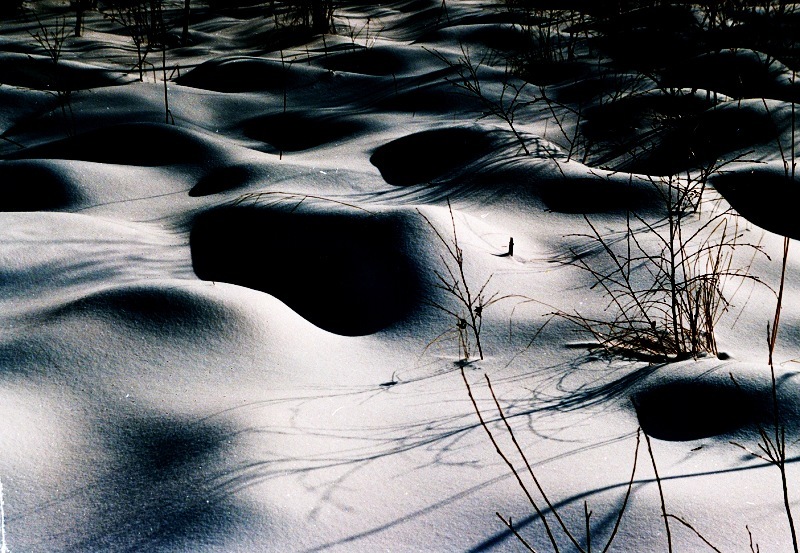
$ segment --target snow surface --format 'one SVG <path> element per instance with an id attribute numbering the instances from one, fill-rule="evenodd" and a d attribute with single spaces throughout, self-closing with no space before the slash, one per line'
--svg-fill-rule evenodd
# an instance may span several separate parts
<path id="1" fill-rule="evenodd" d="M 778 471 L 729 442 L 757 449 L 759 414 L 772 402 L 765 332 L 774 315 L 775 294 L 752 281 L 731 283 L 732 307 L 717 326 L 720 356 L 663 364 L 603 356 L 569 322 L 556 318 L 536 334 L 553 309 L 601 317 L 608 303 L 589 273 L 572 263 L 575 255 L 603 264 L 583 215 L 610 237 L 625 230 L 628 211 L 659 216 L 659 195 L 647 176 L 680 174 L 688 169 L 674 152 L 684 136 L 665 136 L 649 157 L 629 159 L 611 151 L 603 162 L 567 160 L 567 143 L 541 102 L 520 110 L 516 124 L 532 153 L 528 157 L 503 121 L 482 115 L 481 102 L 451 85 L 458 73 L 438 56 L 454 61 L 462 52 L 513 46 L 520 34 L 500 2 L 461 0 L 407 0 L 374 4 L 346 1 L 336 14 L 339 31 L 281 51 L 263 47 L 270 20 L 254 7 L 215 12 L 197 1 L 190 30 L 191 45 L 167 50 L 169 104 L 174 125 L 165 123 L 162 74 L 149 70 L 139 82 L 134 47 L 115 23 L 89 11 L 83 38 L 67 38 L 59 78 L 71 91 L 69 110 L 61 110 L 45 53 L 29 36 L 38 27 L 30 16 L 3 20 L 0 41 L 0 453 L 7 542 L 13 552 L 516 551 L 522 547 L 494 514 L 510 517 L 538 552 L 551 549 L 543 527 L 478 422 L 461 376 L 461 365 L 487 419 L 509 455 L 514 452 L 482 377 L 487 374 L 541 484 L 568 526 L 584 542 L 584 501 L 590 508 L 595 547 L 609 535 L 627 488 L 639 425 L 649 432 L 667 506 L 723 551 L 748 550 L 748 528 L 763 551 L 791 551 Z M 760 281 L 777 288 L 783 235 L 798 239 L 797 192 L 786 185 L 774 129 L 789 143 L 795 87 L 781 63 L 759 73 L 760 53 L 742 48 L 705 54 L 666 73 L 690 110 L 701 110 L 705 153 L 727 159 L 743 153 L 748 161 L 728 166 L 702 216 L 734 206 L 745 241 L 762 246 L 769 257 L 742 251 Z M 431 305 L 453 301 L 436 286 L 448 252 L 429 224 L 450 239 L 450 201 L 469 283 L 510 297 L 485 309 L 482 335 L 485 359 L 462 364 L 451 317 Z M 788 423 L 790 497 L 796 501 L 800 324 L 800 257 L 792 241 L 776 359 L 779 399 Z M 643 441 L 632 493 L 613 548 L 622 551 L 667 551 L 658 489 Z M 547 84 L 548 95 L 566 104 L 601 86 L 589 72 L 575 80 Z M 664 97 L 644 79 L 621 110 L 638 114 Z M 487 97 L 497 98 L 507 73 L 494 57 L 480 69 Z M 672 521 L 675 551 L 701 551 L 705 546 L 692 531 Z M 754 66 L 750 82 L 730 84 L 718 67 Z M 600 132 L 622 115 L 590 117 Z M 41 5 L 44 24 L 55 24 L 57 14 Z M 528 85 L 520 101 L 532 100 L 540 91 Z M 563 551 L 573 548 L 557 528 Z"/>

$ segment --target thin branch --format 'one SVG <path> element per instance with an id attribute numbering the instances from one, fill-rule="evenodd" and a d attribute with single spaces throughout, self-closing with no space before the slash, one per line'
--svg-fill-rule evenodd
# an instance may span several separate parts
<path id="1" fill-rule="evenodd" d="M 661 479 L 658 472 L 656 463 L 652 448 L 651 441 L 649 435 L 645 432 L 644 434 L 649 454 L 654 472 L 659 494 L 661 510 L 665 528 L 669 553 L 673 552 L 671 532 L 666 507 Z"/>

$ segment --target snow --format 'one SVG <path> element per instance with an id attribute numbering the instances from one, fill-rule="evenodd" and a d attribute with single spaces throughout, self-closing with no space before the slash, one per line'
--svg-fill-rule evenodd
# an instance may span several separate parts
<path id="1" fill-rule="evenodd" d="M 759 427 L 771 428 L 773 403 L 766 337 L 775 309 L 784 234 L 797 240 L 796 192 L 785 177 L 782 155 L 790 157 L 795 86 L 787 65 L 744 46 L 689 52 L 664 66 L 671 92 L 630 71 L 609 82 L 595 53 L 580 50 L 569 79 L 542 72 L 543 88 L 527 84 L 514 123 L 531 154 L 526 157 L 512 129 L 497 117 L 484 117 L 482 101 L 452 85 L 459 73 L 441 59 L 520 48 L 521 30 L 499 1 L 424 1 L 348 2 L 337 11 L 338 32 L 276 50 L 266 45 L 271 21 L 258 6 L 215 11 L 194 1 L 189 46 L 167 49 L 169 116 L 165 112 L 160 55 L 139 82 L 135 48 L 117 24 L 90 10 L 83 38 L 67 38 L 55 82 L 45 53 L 30 36 L 39 26 L 29 15 L 7 18 L 0 29 L 0 473 L 6 544 L 14 552 L 515 551 L 522 547 L 494 513 L 509 517 L 538 552 L 553 549 L 544 528 L 478 420 L 462 377 L 462 371 L 491 430 L 524 478 L 527 472 L 495 409 L 484 375 L 489 377 L 515 436 L 552 504 L 581 544 L 585 542 L 584 501 L 590 510 L 594 550 L 610 535 L 629 483 L 639 427 L 649 434 L 668 512 L 681 517 L 721 550 L 748 550 L 749 532 L 764 551 L 792 551 L 778 470 L 745 451 L 758 449 Z M 603 354 L 592 337 L 552 311 L 608 318 L 609 299 L 577 258 L 602 271 L 608 262 L 587 221 L 611 241 L 625 236 L 633 212 L 652 224 L 663 216 L 664 179 L 712 159 L 735 160 L 708 181 L 705 206 L 686 227 L 694 228 L 732 206 L 741 244 L 733 258 L 758 279 L 732 280 L 724 288 L 731 305 L 716 327 L 720 354 L 664 363 Z M 778 401 L 787 432 L 790 498 L 797 500 L 798 361 L 800 357 L 800 262 L 792 240 L 775 357 Z M 667 551 L 667 541 L 653 465 L 642 436 L 631 494 L 613 548 L 625 551 Z M 463 361 L 453 318 L 433 304 L 457 308 L 437 276 L 454 269 L 453 238 L 462 250 L 466 283 L 505 298 L 484 308 L 481 337 L 485 358 Z M 498 55 L 479 68 L 485 96 L 496 101 L 509 77 Z M 580 104 L 586 117 L 587 155 L 568 155 L 573 122 L 567 108 Z M 627 50 L 612 42 L 607 48 L 638 64 L 653 45 L 635 33 L 618 33 Z M 674 550 L 703 551 L 699 536 L 672 519 Z M 56 25 L 59 4 L 31 2 L 45 25 Z M 647 125 L 676 111 L 687 117 L 660 134 Z M 545 507 L 563 552 L 574 548 Z M 733 83 L 726 72 L 741 66 L 747 82 Z M 169 17 L 178 17 L 182 3 L 167 3 Z M 621 102 L 608 100 L 622 82 Z M 547 110 L 541 90 L 556 102 Z"/>

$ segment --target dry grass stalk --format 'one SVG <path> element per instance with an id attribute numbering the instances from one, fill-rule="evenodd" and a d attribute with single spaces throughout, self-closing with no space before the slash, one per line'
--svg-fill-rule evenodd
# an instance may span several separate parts
<path id="1" fill-rule="evenodd" d="M 780 473 L 783 503 L 792 541 L 794 553 L 800 553 L 800 547 L 789 496 L 788 479 L 786 468 L 787 461 L 786 444 L 786 427 L 781 415 L 777 391 L 777 384 L 774 361 L 774 353 L 777 341 L 784 295 L 790 242 L 789 237 L 784 237 L 782 250 L 780 280 L 776 298 L 776 306 L 773 319 L 767 326 L 768 365 L 770 369 L 773 424 L 769 432 L 760 425 L 759 430 L 760 441 L 756 444 L 759 451 L 754 451 L 737 442 L 730 442 L 753 456 L 776 467 Z M 785 180 L 790 184 L 795 184 L 796 168 L 795 141 L 796 135 L 796 105 L 791 103 L 791 142 L 788 153 L 778 134 L 776 142 L 783 162 Z M 761 99 L 766 111 L 771 113 L 766 100 Z M 750 547 L 753 552 L 753 542 L 751 533 L 750 538 Z M 796 73 L 792 74 L 792 83 L 796 78 Z"/>
<path id="2" fill-rule="evenodd" d="M 660 477 L 652 448 L 650 437 L 645 432 L 645 438 L 649 455 L 650 457 L 659 493 L 661 511 L 665 528 L 668 548 L 668 552 L 672 553 L 672 539 L 669 522 L 669 516 L 667 512 L 662 483 Z"/>
<path id="3" fill-rule="evenodd" d="M 458 337 L 459 351 L 464 360 L 469 360 L 472 354 L 473 342 L 480 360 L 485 359 L 481 337 L 484 310 L 496 302 L 511 296 L 499 296 L 499 293 L 488 294 L 487 288 L 491 280 L 491 276 L 475 291 L 470 285 L 470 281 L 466 275 L 464 264 L 464 253 L 459 244 L 454 214 L 449 199 L 447 203 L 452 227 L 452 238 L 446 238 L 431 221 L 417 209 L 417 211 L 433 231 L 446 250 L 446 255 L 441 256 L 444 271 L 434 270 L 437 281 L 436 287 L 454 299 L 457 307 L 451 307 L 433 299 L 428 299 L 426 303 L 454 318 L 455 324 L 453 328 L 447 330 L 428 344 L 425 349 L 445 337 L 454 334 Z"/>

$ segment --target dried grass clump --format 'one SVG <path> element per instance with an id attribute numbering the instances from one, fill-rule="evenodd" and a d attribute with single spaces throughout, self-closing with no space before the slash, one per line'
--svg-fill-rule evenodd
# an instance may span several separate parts
<path id="1" fill-rule="evenodd" d="M 575 264 L 591 274 L 595 282 L 593 287 L 601 289 L 608 300 L 606 310 L 609 318 L 592 318 L 577 312 L 555 311 L 553 315 L 569 320 L 593 336 L 604 349 L 613 353 L 663 361 L 682 359 L 717 353 L 715 325 L 732 304 L 726 293 L 726 284 L 732 280 L 761 282 L 757 276 L 750 273 L 750 265 L 737 266 L 734 254 L 739 249 L 750 249 L 755 254 L 766 255 L 759 245 L 744 241 L 736 216 L 730 209 L 705 217 L 701 212 L 705 180 L 667 178 L 651 181 L 663 200 L 664 217 L 653 222 L 636 213 L 629 213 L 624 236 L 607 237 L 584 215 L 591 232 L 583 235 L 599 249 L 610 264 L 605 268 L 599 268 L 587 258 L 573 252 Z"/>

